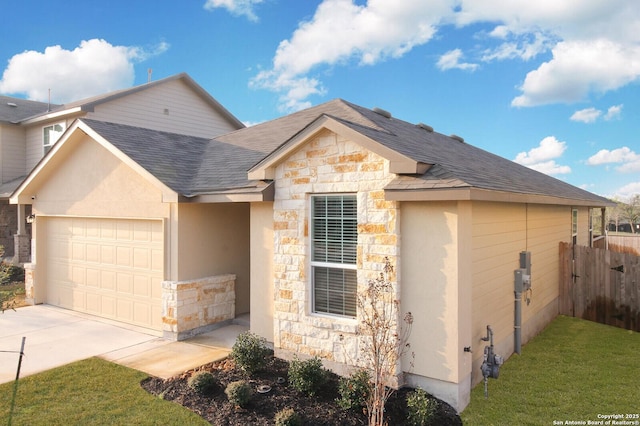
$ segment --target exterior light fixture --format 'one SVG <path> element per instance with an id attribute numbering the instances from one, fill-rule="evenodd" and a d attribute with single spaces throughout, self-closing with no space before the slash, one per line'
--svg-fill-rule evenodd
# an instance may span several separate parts
<path id="1" fill-rule="evenodd" d="M 31 214 L 26 217 L 26 222 L 27 224 L 31 224 L 34 223 L 35 219 L 35 214 Z"/>

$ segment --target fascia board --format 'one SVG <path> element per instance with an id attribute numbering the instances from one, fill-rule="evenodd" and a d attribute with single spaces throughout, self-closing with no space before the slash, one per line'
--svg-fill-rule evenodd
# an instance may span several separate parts
<path id="1" fill-rule="evenodd" d="M 40 123 L 50 121 L 56 119 L 66 118 L 87 111 L 83 107 L 79 106 L 73 108 L 57 111 L 31 118 L 20 122 L 21 125 L 28 125 Z"/>
<path id="2" fill-rule="evenodd" d="M 598 207 L 612 206 L 611 205 L 594 201 L 549 196 L 534 194 L 515 193 L 502 191 L 494 191 L 476 188 L 467 188 L 455 189 L 450 189 L 399 190 L 385 190 L 385 199 L 391 201 L 482 201 L 512 203 L 541 204 L 552 205 Z"/>

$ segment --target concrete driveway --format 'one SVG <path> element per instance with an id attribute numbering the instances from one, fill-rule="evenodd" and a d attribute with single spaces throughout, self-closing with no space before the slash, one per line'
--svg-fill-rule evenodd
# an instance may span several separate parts
<path id="1" fill-rule="evenodd" d="M 171 342 L 155 335 L 153 331 L 127 325 L 46 305 L 36 305 L 7 311 L 0 315 L 0 384 L 15 380 L 22 337 L 26 337 L 25 346 L 20 375 L 22 377 L 91 357 L 98 356 L 110 361 L 146 372 L 151 375 L 166 378 L 227 356 L 238 334 L 247 329 L 247 325 L 231 325 L 183 342 Z"/>

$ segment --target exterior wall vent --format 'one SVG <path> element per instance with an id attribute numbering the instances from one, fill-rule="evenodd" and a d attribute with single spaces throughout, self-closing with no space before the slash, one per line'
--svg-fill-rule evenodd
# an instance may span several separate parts
<path id="1" fill-rule="evenodd" d="M 389 119 L 393 116 L 392 115 L 390 112 L 380 108 L 376 107 L 372 109 L 374 112 L 386 118 L 390 118 Z"/>
<path id="2" fill-rule="evenodd" d="M 450 137 L 451 138 L 460 142 L 462 143 L 466 142 L 463 140 L 465 139 L 460 136 L 453 134 L 451 134 Z"/>
<path id="3" fill-rule="evenodd" d="M 423 123 L 418 123 L 416 126 L 425 130 L 431 133 L 434 131 L 433 127 Z"/>

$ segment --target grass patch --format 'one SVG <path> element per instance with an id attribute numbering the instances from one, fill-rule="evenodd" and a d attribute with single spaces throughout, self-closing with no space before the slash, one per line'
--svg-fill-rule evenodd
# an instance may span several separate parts
<path id="1" fill-rule="evenodd" d="M 21 425 L 68 425 L 72 424 L 111 425 L 119 424 L 142 425 L 204 425 L 209 424 L 200 417 L 177 404 L 165 401 L 150 394 L 141 388 L 140 383 L 147 374 L 96 358 L 91 358 L 21 379 L 19 383 L 12 424 Z M 0 419 L 8 420 L 14 383 L 0 384 Z"/>
<path id="2" fill-rule="evenodd" d="M 598 414 L 633 414 L 639 412 L 640 390 L 640 363 L 637 358 L 640 351 L 640 334 L 634 332 L 566 316 L 560 316 L 523 348 L 522 355 L 513 355 L 501 368 L 499 380 L 489 379 L 489 398 L 485 400 L 483 383 L 478 384 L 471 392 L 471 402 L 461 415 L 464 424 L 475 425 L 551 425 L 555 421 L 599 421 Z"/>

